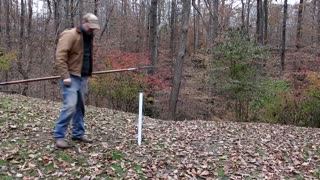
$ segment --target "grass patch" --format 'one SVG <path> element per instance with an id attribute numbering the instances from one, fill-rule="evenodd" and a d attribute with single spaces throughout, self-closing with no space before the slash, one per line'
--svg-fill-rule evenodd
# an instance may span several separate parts
<path id="1" fill-rule="evenodd" d="M 111 168 L 114 169 L 117 174 L 120 174 L 124 172 L 123 168 L 119 165 L 118 164 L 115 164 L 111 165 Z"/>
<path id="2" fill-rule="evenodd" d="M 219 178 L 219 179 L 226 180 L 224 179 L 229 179 L 229 178 L 225 173 L 224 169 L 220 168 L 218 168 L 217 173 L 217 174 Z"/>
<path id="3" fill-rule="evenodd" d="M 160 148 L 165 148 L 165 145 L 162 143 L 157 143 L 157 146 Z"/>
<path id="4" fill-rule="evenodd" d="M 0 166 L 4 166 L 7 165 L 7 161 L 1 160 L 0 161 Z"/>
<path id="5" fill-rule="evenodd" d="M 297 180 L 303 180 L 305 178 L 303 176 L 299 175 L 298 175 L 294 178 Z"/>
<path id="6" fill-rule="evenodd" d="M 50 165 L 44 166 L 44 170 L 45 169 L 47 173 L 50 172 L 54 171 L 55 169 L 54 164 L 52 163 L 48 164 Z"/>
<path id="7" fill-rule="evenodd" d="M 125 156 L 119 151 L 112 151 L 111 154 L 111 158 L 114 160 L 120 160 Z"/>
<path id="8" fill-rule="evenodd" d="M 10 107 L 10 106 L 12 103 L 12 99 L 8 98 L 4 98 L 0 99 L 0 105 L 1 109 L 3 107 Z"/>
<path id="9" fill-rule="evenodd" d="M 29 153 L 24 151 L 22 152 L 19 154 L 18 153 L 18 157 L 20 157 L 20 158 L 25 160 L 28 159 L 29 155 Z"/>
<path id="10" fill-rule="evenodd" d="M 15 178 L 8 176 L 1 176 L 1 180 L 13 180 Z"/>
<path id="11" fill-rule="evenodd" d="M 134 168 L 135 170 L 138 174 L 143 174 L 142 167 L 142 166 L 137 164 L 133 164 L 132 166 L 133 170 Z"/>
<path id="12" fill-rule="evenodd" d="M 0 125 L 4 125 L 6 121 L 5 119 L 1 118 L 0 119 Z"/>
<path id="13" fill-rule="evenodd" d="M 68 154 L 66 154 L 68 153 L 64 151 L 60 151 L 57 156 L 59 158 L 60 158 L 65 161 L 69 163 L 72 163 L 76 161 Z"/>
<path id="14" fill-rule="evenodd" d="M 115 179 L 111 177 L 106 174 L 101 174 L 97 176 L 99 179 L 111 180 Z"/>
<path id="15" fill-rule="evenodd" d="M 317 172 L 313 173 L 313 176 L 319 179 L 320 179 L 320 172 Z"/>

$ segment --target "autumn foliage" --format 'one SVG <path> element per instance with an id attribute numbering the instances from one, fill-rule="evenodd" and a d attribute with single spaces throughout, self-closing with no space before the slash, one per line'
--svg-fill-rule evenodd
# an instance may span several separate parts
<path id="1" fill-rule="evenodd" d="M 139 70 L 135 72 L 129 71 L 118 73 L 109 74 L 95 77 L 91 85 L 91 89 L 95 95 L 100 99 L 105 99 L 112 108 L 127 111 L 131 111 L 136 109 L 137 103 L 138 92 L 144 92 L 146 95 L 153 94 L 164 89 L 168 88 L 169 84 L 168 79 L 169 73 L 165 71 L 157 71 L 159 72 L 152 75 L 147 73 L 148 70 Z M 148 53 L 130 53 L 118 51 L 112 51 L 106 55 L 105 62 L 105 66 L 109 69 L 119 69 L 136 68 L 146 66 L 151 66 L 148 57 Z"/>
<path id="2" fill-rule="evenodd" d="M 150 66 L 149 56 L 149 52 L 143 53 L 129 53 L 118 51 L 112 51 L 111 53 L 107 55 L 106 59 L 106 63 L 107 67 L 111 67 L 113 69 L 120 69 L 136 67 Z M 136 72 L 136 73 L 125 72 L 123 75 L 127 75 L 132 76 L 134 80 L 141 84 L 145 89 L 142 90 L 148 93 L 152 93 L 165 89 L 169 87 L 169 83 L 168 81 L 169 77 L 169 73 L 168 71 L 164 71 L 162 70 L 152 75 L 145 73 L 145 71 Z"/>

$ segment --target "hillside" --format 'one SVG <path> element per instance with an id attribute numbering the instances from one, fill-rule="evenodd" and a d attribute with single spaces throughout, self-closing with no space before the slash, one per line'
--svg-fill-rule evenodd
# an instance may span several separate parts
<path id="1" fill-rule="evenodd" d="M 178 119 L 184 120 L 185 119 L 191 120 L 192 119 L 217 120 L 218 119 L 223 120 L 234 121 L 235 119 L 234 108 L 230 104 L 231 102 L 224 96 L 218 95 L 213 93 L 208 82 L 210 77 L 208 73 L 212 67 L 209 65 L 212 58 L 210 55 L 203 53 L 196 53 L 185 59 L 184 70 L 181 85 L 181 90 L 178 103 Z M 288 49 L 286 55 L 284 76 L 280 76 L 280 52 L 276 50 L 272 50 L 270 53 L 270 58 L 266 60 L 264 69 L 270 78 L 285 80 L 295 91 L 301 91 L 301 87 L 309 82 L 305 78 L 305 72 L 319 72 L 320 68 L 319 57 L 315 56 L 306 50 L 297 51 L 296 49 Z M 167 105 L 163 103 L 160 107 Z M 167 102 L 168 98 L 163 101 Z M 301 79 L 298 77 L 304 77 Z"/>
<path id="2" fill-rule="evenodd" d="M 0 147 L 0 176 L 6 179 L 14 179 L 18 178 L 29 179 L 39 178 L 44 179 L 144 179 L 293 179 L 320 179 L 320 130 L 315 128 L 306 128 L 265 124 L 207 121 L 196 120 L 192 121 L 163 121 L 144 117 L 143 134 L 144 138 L 141 146 L 137 146 L 136 133 L 137 115 L 105 109 L 91 107 L 87 108 L 86 124 L 89 136 L 93 137 L 96 141 L 91 145 L 76 144 L 72 142 L 73 148 L 68 150 L 56 150 L 51 136 L 54 124 L 59 112 L 61 103 L 25 97 L 18 95 L 9 95 L 0 93 L 0 134 L 1 138 Z"/>

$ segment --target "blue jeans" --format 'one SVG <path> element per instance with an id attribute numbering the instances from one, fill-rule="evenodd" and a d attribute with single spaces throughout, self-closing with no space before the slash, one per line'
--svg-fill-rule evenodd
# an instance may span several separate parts
<path id="1" fill-rule="evenodd" d="M 84 136 L 85 131 L 84 120 L 85 110 L 84 101 L 84 97 L 88 90 L 88 77 L 83 77 L 71 76 L 71 85 L 66 87 L 60 79 L 59 84 L 62 91 L 63 99 L 63 106 L 58 119 L 56 125 L 54 132 L 54 139 L 64 139 L 70 121 L 72 118 L 72 137 L 76 138 L 80 138 Z"/>

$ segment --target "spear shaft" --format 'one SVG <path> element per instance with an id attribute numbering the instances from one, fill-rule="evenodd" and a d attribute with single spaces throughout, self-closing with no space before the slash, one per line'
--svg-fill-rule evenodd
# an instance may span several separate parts
<path id="1" fill-rule="evenodd" d="M 59 76 L 49 76 L 51 77 L 46 77 L 36 78 L 30 79 L 20 80 L 5 82 L 0 82 L 0 86 L 15 84 L 31 82 L 47 80 L 58 79 L 61 77 Z M 135 71 L 145 69 L 149 69 L 155 67 L 153 66 L 145 66 L 143 67 L 139 67 L 123 69 L 110 70 L 102 71 L 92 72 L 92 75 L 106 74 L 113 73 L 129 71 Z"/>

